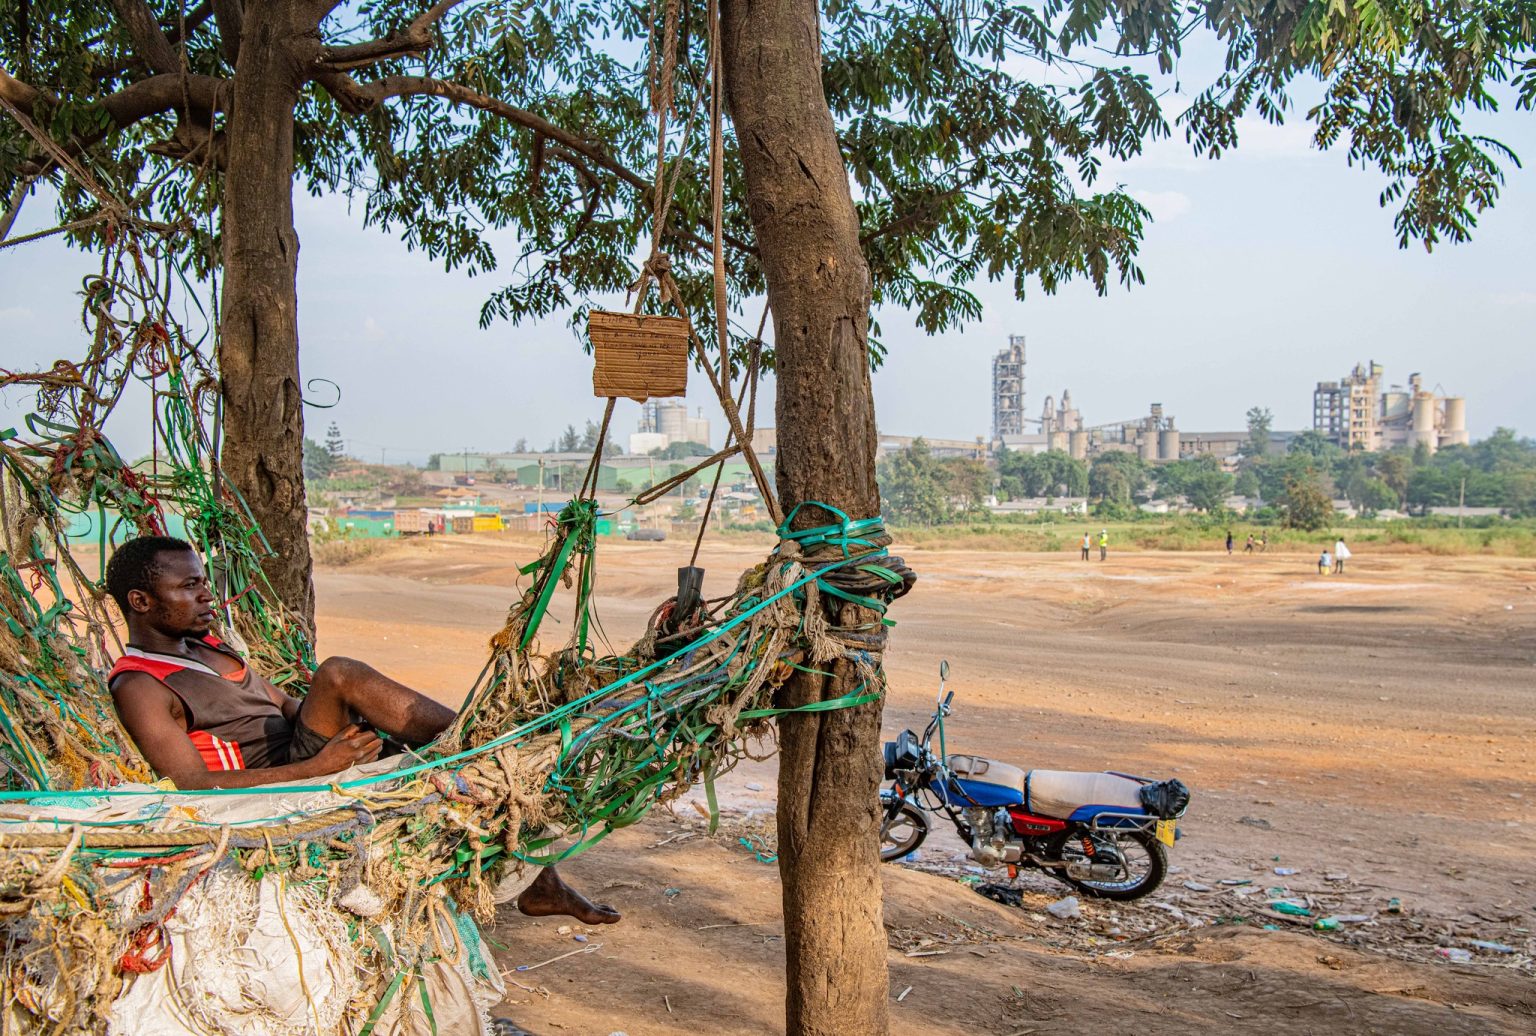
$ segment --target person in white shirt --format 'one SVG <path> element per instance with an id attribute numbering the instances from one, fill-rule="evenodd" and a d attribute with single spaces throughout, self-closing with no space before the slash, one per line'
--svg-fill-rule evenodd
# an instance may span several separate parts
<path id="1" fill-rule="evenodd" d="M 1091 560 L 1091 552 L 1092 540 L 1090 532 L 1085 532 L 1081 544 L 1081 558 L 1085 561 Z"/>
<path id="2" fill-rule="evenodd" d="M 1344 571 L 1344 562 L 1352 555 L 1347 547 L 1343 538 L 1339 537 L 1336 542 L 1333 553 L 1334 559 L 1334 574 L 1342 574 Z"/>

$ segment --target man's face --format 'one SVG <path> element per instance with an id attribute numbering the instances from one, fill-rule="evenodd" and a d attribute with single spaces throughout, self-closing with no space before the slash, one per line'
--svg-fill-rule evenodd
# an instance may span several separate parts
<path id="1" fill-rule="evenodd" d="M 208 632 L 215 618 L 214 599 L 202 562 L 193 550 L 162 551 L 156 558 L 156 573 L 149 591 L 135 590 L 129 592 L 128 600 L 136 619 L 167 635 L 178 637 L 200 637 Z"/>

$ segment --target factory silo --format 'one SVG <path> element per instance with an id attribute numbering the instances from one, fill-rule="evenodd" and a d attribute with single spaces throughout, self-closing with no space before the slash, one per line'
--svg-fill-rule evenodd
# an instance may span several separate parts
<path id="1" fill-rule="evenodd" d="M 1158 460 L 1159 438 L 1159 433 L 1152 429 L 1148 428 L 1141 431 L 1138 445 L 1141 461 L 1150 463 Z"/>
<path id="2" fill-rule="evenodd" d="M 1064 431 L 1052 429 L 1048 436 L 1048 449 L 1052 451 L 1068 452 L 1070 448 L 1070 433 Z"/>
<path id="3" fill-rule="evenodd" d="M 1415 393 L 1412 403 L 1411 420 L 1410 445 L 1415 448 L 1422 442 L 1431 453 L 1435 451 L 1438 445 L 1435 425 L 1436 401 L 1432 393 L 1419 391 Z"/>
<path id="4" fill-rule="evenodd" d="M 1085 430 L 1074 430 L 1069 433 L 1069 451 L 1072 458 L 1080 460 L 1086 459 L 1088 453 L 1089 439 L 1089 433 Z"/>
<path id="5" fill-rule="evenodd" d="M 1180 433 L 1177 429 L 1169 428 L 1161 431 L 1159 435 L 1159 456 L 1162 461 L 1173 461 L 1179 459 L 1181 443 Z"/>
<path id="6" fill-rule="evenodd" d="M 1470 440 L 1466 425 L 1466 406 L 1464 397 L 1443 397 L 1444 419 L 1439 442 L 1441 446 L 1468 445 Z"/>
<path id="7" fill-rule="evenodd" d="M 656 412 L 659 432 L 666 436 L 669 443 L 688 441 L 689 430 L 688 425 L 688 416 L 686 403 L 680 400 L 667 400 L 658 404 Z"/>

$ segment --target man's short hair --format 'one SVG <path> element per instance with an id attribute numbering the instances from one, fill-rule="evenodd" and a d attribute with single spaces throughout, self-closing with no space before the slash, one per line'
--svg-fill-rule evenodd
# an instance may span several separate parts
<path id="1" fill-rule="evenodd" d="M 125 617 L 130 613 L 128 594 L 133 590 L 150 591 L 159 571 L 158 560 L 161 554 L 176 551 L 194 551 L 191 544 L 179 538 L 166 536 L 140 536 L 125 542 L 116 549 L 106 568 L 106 587 Z"/>

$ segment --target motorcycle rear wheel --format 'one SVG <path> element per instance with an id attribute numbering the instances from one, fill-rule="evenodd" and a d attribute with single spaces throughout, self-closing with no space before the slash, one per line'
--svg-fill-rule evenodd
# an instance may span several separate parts
<path id="1" fill-rule="evenodd" d="M 1053 871 L 1062 880 L 1088 895 L 1116 901 L 1130 901 L 1146 896 L 1159 887 L 1166 875 L 1168 865 L 1165 847 L 1151 832 L 1142 830 L 1112 832 L 1118 847 L 1127 860 L 1127 867 L 1131 874 L 1124 882 L 1110 882 L 1086 880 L 1069 877 L 1064 870 Z"/>
<path id="2" fill-rule="evenodd" d="M 882 821 L 880 831 L 880 861 L 891 862 L 909 855 L 921 845 L 929 831 L 929 827 L 926 815 L 914 805 L 905 800 L 901 801 L 894 815 L 889 812 L 893 797 L 887 792 L 881 795 Z"/>

